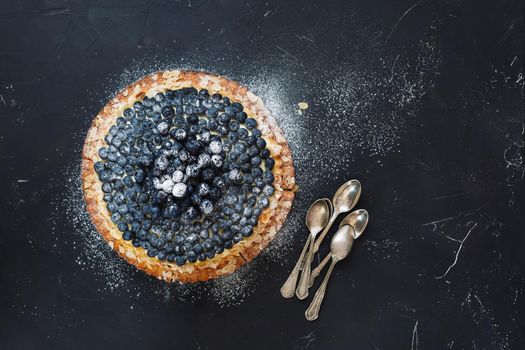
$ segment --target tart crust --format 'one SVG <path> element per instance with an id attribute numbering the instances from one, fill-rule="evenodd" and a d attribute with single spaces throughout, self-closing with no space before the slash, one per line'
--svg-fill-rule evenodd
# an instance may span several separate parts
<path id="1" fill-rule="evenodd" d="M 283 224 L 291 208 L 296 188 L 291 150 L 278 125 L 260 98 L 236 82 L 217 75 L 199 71 L 172 70 L 159 72 L 147 76 L 124 88 L 109 102 L 102 109 L 94 119 L 86 137 L 83 149 L 81 169 L 82 187 L 87 210 L 96 228 L 114 251 L 131 264 L 151 275 L 168 282 L 190 283 L 207 280 L 231 273 L 257 256 L 275 236 Z M 174 263 L 149 257 L 145 249 L 135 247 L 128 241 L 122 240 L 122 234 L 111 220 L 103 198 L 102 184 L 94 169 L 94 163 L 101 160 L 97 150 L 105 145 L 104 137 L 120 115 L 137 100 L 141 99 L 145 96 L 151 97 L 168 89 L 176 90 L 184 87 L 191 87 L 208 90 L 210 94 L 219 93 L 230 98 L 231 102 L 241 102 L 248 116 L 256 120 L 273 158 L 276 162 L 273 171 L 275 192 L 270 198 L 270 205 L 261 214 L 251 236 L 209 259 L 179 266 Z"/>

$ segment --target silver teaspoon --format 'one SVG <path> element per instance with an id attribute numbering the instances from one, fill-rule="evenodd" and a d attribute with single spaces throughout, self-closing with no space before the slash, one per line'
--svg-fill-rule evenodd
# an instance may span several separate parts
<path id="1" fill-rule="evenodd" d="M 322 283 L 316 293 L 309 307 L 305 312 L 305 316 L 307 320 L 312 321 L 317 319 L 322 302 L 325 294 L 328 281 L 336 264 L 347 256 L 351 249 L 354 239 L 354 229 L 349 225 L 344 225 L 343 227 L 339 228 L 333 237 L 330 246 L 332 262 Z"/>
<path id="2" fill-rule="evenodd" d="M 363 209 L 359 209 L 352 212 L 345 217 L 341 222 L 339 226 L 340 228 L 345 225 L 351 225 L 354 229 L 354 239 L 357 239 L 364 231 L 368 223 L 369 219 L 369 215 L 367 211 Z M 312 271 L 309 283 L 310 288 L 313 284 L 315 279 L 320 273 L 330 259 L 331 255 L 332 254 L 328 253 L 318 266 Z"/>
<path id="3" fill-rule="evenodd" d="M 281 295 L 285 298 L 289 298 L 293 297 L 295 291 L 297 280 L 305 254 L 308 248 L 315 239 L 315 235 L 323 229 L 328 222 L 330 215 L 330 211 L 329 200 L 325 198 L 316 201 L 311 205 L 307 213 L 306 220 L 306 224 L 310 232 L 308 238 L 297 262 L 286 281 L 281 288 Z"/>
<path id="4" fill-rule="evenodd" d="M 357 180 L 353 179 L 343 184 L 336 192 L 333 197 L 333 212 L 328 223 L 324 229 L 320 236 L 315 242 L 314 249 L 314 253 L 318 251 L 320 245 L 326 235 L 330 229 L 331 226 L 339 214 L 343 213 L 348 212 L 354 208 L 360 197 L 361 193 L 361 183 Z"/>
<path id="5" fill-rule="evenodd" d="M 310 229 L 309 242 L 307 251 L 306 256 L 302 270 L 301 277 L 295 293 L 298 299 L 303 300 L 308 296 L 309 282 L 310 276 L 311 264 L 314 252 L 313 248 L 316 236 L 322 230 L 311 230 L 311 222 L 309 225 L 309 216 L 307 216 L 307 225 Z M 332 211 L 331 204 L 330 200 L 325 200 L 324 203 L 329 204 L 328 211 L 325 213 L 323 218 L 325 219 L 323 227 L 327 225 L 325 224 L 327 223 Z"/>

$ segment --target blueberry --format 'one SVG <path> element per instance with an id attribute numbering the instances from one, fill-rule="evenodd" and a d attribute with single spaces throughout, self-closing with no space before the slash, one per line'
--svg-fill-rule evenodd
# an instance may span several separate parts
<path id="1" fill-rule="evenodd" d="M 204 249 L 208 251 L 212 249 L 214 246 L 214 244 L 212 240 L 210 239 L 206 239 L 205 241 L 204 239 L 203 245 Z"/>
<path id="2" fill-rule="evenodd" d="M 245 122 L 247 118 L 247 114 L 244 112 L 239 112 L 238 114 L 237 112 L 236 118 L 239 123 L 241 123 Z"/>
<path id="3" fill-rule="evenodd" d="M 234 147 L 234 151 L 240 154 L 246 152 L 247 148 L 246 144 L 242 142 L 237 142 Z"/>
<path id="4" fill-rule="evenodd" d="M 265 208 L 269 206 L 269 201 L 267 197 L 264 196 L 259 199 L 259 203 L 260 207 Z"/>
<path id="5" fill-rule="evenodd" d="M 190 114 L 187 118 L 187 122 L 190 124 L 197 124 L 199 120 L 199 117 L 195 114 Z"/>
<path id="6" fill-rule="evenodd" d="M 244 139 L 245 143 L 249 146 L 251 146 L 255 145 L 256 141 L 256 137 L 252 135 L 249 136 Z"/>
<path id="7" fill-rule="evenodd" d="M 207 195 L 209 193 L 210 187 L 207 183 L 200 183 L 197 187 L 197 191 L 198 195 L 202 197 Z"/>
<path id="8" fill-rule="evenodd" d="M 230 240 L 228 240 L 224 242 L 224 248 L 229 249 L 233 247 L 233 242 Z"/>
<path id="9" fill-rule="evenodd" d="M 155 96 L 155 100 L 158 102 L 162 102 L 165 98 L 165 95 L 164 94 L 159 92 L 159 94 L 158 92 Z"/>
<path id="10" fill-rule="evenodd" d="M 142 111 L 144 109 L 144 105 L 140 102 L 139 103 L 138 101 L 133 104 L 133 109 L 137 112 Z"/>
<path id="11" fill-rule="evenodd" d="M 97 161 L 96 163 L 95 161 L 94 168 L 97 173 L 98 174 L 105 169 L 105 163 L 103 162 Z"/>
<path id="12" fill-rule="evenodd" d="M 108 157 L 108 149 L 105 147 L 103 147 L 99 149 L 98 154 L 99 155 L 101 159 L 107 159 Z"/>
<path id="13" fill-rule="evenodd" d="M 206 112 L 206 116 L 213 119 L 214 117 L 215 119 L 218 115 L 218 110 L 216 108 L 210 107 L 212 108 L 208 108 Z"/>
<path id="14" fill-rule="evenodd" d="M 175 139 L 181 141 L 186 139 L 187 135 L 186 130 L 185 130 L 181 128 L 177 128 L 176 130 L 175 128 L 174 135 Z"/>
<path id="15" fill-rule="evenodd" d="M 263 149 L 265 148 L 267 144 L 265 140 L 263 138 L 259 137 L 260 138 L 257 138 L 256 144 L 259 149 Z"/>
<path id="16" fill-rule="evenodd" d="M 128 230 L 127 230 L 123 232 L 122 238 L 127 241 L 128 241 L 134 238 L 134 233 L 132 231 Z"/>
<path id="17" fill-rule="evenodd" d="M 232 237 L 233 236 L 231 232 L 226 230 L 222 232 L 222 238 L 225 240 L 230 240 Z"/>
<path id="18" fill-rule="evenodd" d="M 208 128 L 212 131 L 216 130 L 218 126 L 218 123 L 214 120 L 210 120 L 208 123 Z"/>
<path id="19" fill-rule="evenodd" d="M 223 125 L 227 125 L 229 123 L 230 119 L 230 115 L 226 113 L 224 113 L 220 115 L 219 114 L 218 119 L 219 123 Z"/>
<path id="20" fill-rule="evenodd" d="M 256 156 L 251 159 L 251 162 L 252 166 L 257 167 L 262 163 L 262 159 L 260 157 Z"/>
<path id="21" fill-rule="evenodd" d="M 188 165 L 186 169 L 186 174 L 188 177 L 195 178 L 199 176 L 200 170 L 198 164 L 193 163 L 193 164 Z"/>
<path id="22" fill-rule="evenodd" d="M 225 113 L 229 115 L 230 116 L 232 116 L 237 113 L 237 109 L 235 107 L 231 106 L 226 106 L 225 109 Z"/>
<path id="23" fill-rule="evenodd" d="M 185 264 L 186 262 L 186 257 L 184 256 L 177 256 L 175 259 L 176 264 L 179 266 L 181 266 Z"/>
<path id="24" fill-rule="evenodd" d="M 240 234 L 236 234 L 233 236 L 233 240 L 235 244 L 236 243 L 240 242 L 243 238 L 244 237 Z"/>
<path id="25" fill-rule="evenodd" d="M 107 204 L 108 210 L 111 213 L 115 213 L 118 209 L 118 205 L 114 202 L 110 202 Z M 117 220 L 113 220 L 113 216 L 111 219 L 113 221 L 119 221 L 120 219 L 120 214 L 114 218 Z"/>
<path id="26" fill-rule="evenodd" d="M 197 256 L 194 251 L 190 251 L 186 253 L 186 257 L 188 261 L 189 262 L 191 263 L 195 263 L 197 260 Z"/>
<path id="27" fill-rule="evenodd" d="M 162 250 L 160 250 L 157 255 L 157 258 L 160 260 L 165 260 L 166 258 L 166 252 Z"/>
<path id="28" fill-rule="evenodd" d="M 248 237 L 251 236 L 252 232 L 253 232 L 252 227 L 248 226 L 246 226 L 241 229 L 241 233 L 244 237 Z"/>
<path id="29" fill-rule="evenodd" d="M 273 169 L 273 168 L 275 164 L 275 160 L 272 158 L 267 158 L 265 162 L 265 164 L 266 168 L 270 170 Z"/>
<path id="30" fill-rule="evenodd" d="M 131 152 L 131 147 L 126 143 L 125 143 L 120 146 L 119 151 L 122 156 L 129 156 Z"/>
<path id="31" fill-rule="evenodd" d="M 267 149 L 263 149 L 260 153 L 260 157 L 264 159 L 269 158 L 270 156 L 270 151 Z"/>
<path id="32" fill-rule="evenodd" d="M 244 140 L 245 140 L 250 136 L 248 130 L 244 128 L 239 128 L 239 130 L 237 132 L 239 139 Z"/>
<path id="33" fill-rule="evenodd" d="M 104 193 L 108 193 L 112 191 L 112 187 L 111 183 L 103 183 L 102 186 L 102 190 Z"/>
<path id="34" fill-rule="evenodd" d="M 218 141 L 215 140 L 211 142 L 210 141 L 209 148 L 212 154 L 219 154 L 222 152 L 223 148 L 222 142 Z"/>
<path id="35" fill-rule="evenodd" d="M 126 108 L 123 113 L 124 118 L 129 120 L 130 119 L 135 115 L 135 112 L 130 108 Z"/>
<path id="36" fill-rule="evenodd" d="M 267 185 L 263 188 L 263 192 L 266 196 L 270 197 L 269 196 L 273 195 L 274 191 L 275 191 L 273 187 L 274 186 L 268 185 Z"/>
<path id="37" fill-rule="evenodd" d="M 105 182 L 110 182 L 113 177 L 110 171 L 105 170 L 100 172 L 99 177 L 100 181 Z"/>
<path id="38" fill-rule="evenodd" d="M 223 136 L 228 134 L 228 130 L 226 126 L 222 125 L 220 125 L 217 127 L 217 131 L 220 135 L 224 135 Z"/>
<path id="39" fill-rule="evenodd" d="M 152 247 L 153 248 L 151 248 L 147 251 L 147 255 L 150 257 L 154 257 L 158 254 L 158 250 L 157 249 Z"/>
<path id="40" fill-rule="evenodd" d="M 204 98 L 205 98 L 209 97 L 209 93 L 208 90 L 204 89 L 202 89 L 198 92 L 199 96 L 200 96 Z"/>
<path id="41" fill-rule="evenodd" d="M 155 206 L 151 206 L 150 211 L 150 216 L 153 218 L 158 218 L 160 215 L 160 211 L 159 207 Z"/>
<path id="42" fill-rule="evenodd" d="M 240 154 L 239 158 L 238 158 L 241 163 L 248 163 L 250 160 L 250 156 L 248 154 L 244 153 Z"/>
<path id="43" fill-rule="evenodd" d="M 219 228 L 221 228 L 223 230 L 229 230 L 231 226 L 231 221 L 229 220 L 221 220 L 219 223 Z"/>
<path id="44" fill-rule="evenodd" d="M 257 124 L 256 120 L 252 118 L 247 118 L 245 122 L 245 124 L 246 128 L 251 129 L 249 130 L 256 128 Z"/>
<path id="45" fill-rule="evenodd" d="M 215 245 L 214 250 L 216 254 L 220 254 L 224 251 L 224 247 L 222 246 L 216 246 Z"/>
<path id="46" fill-rule="evenodd" d="M 142 240 L 146 239 L 148 233 L 145 229 L 141 229 L 137 234 L 137 237 Z"/>
<path id="47" fill-rule="evenodd" d="M 134 183 L 133 180 L 133 178 L 129 176 L 125 176 L 127 177 L 124 177 L 123 181 L 124 185 L 128 187 L 132 187 Z"/>
<path id="48" fill-rule="evenodd" d="M 111 220 L 114 222 L 119 222 L 122 218 L 121 214 L 117 212 L 114 212 L 111 216 Z M 108 204 L 108 207 L 110 204 L 112 203 Z"/>
<path id="49" fill-rule="evenodd" d="M 199 152 L 201 146 L 199 142 L 195 139 L 191 139 L 186 142 L 185 147 L 188 152 L 193 155 L 197 155 Z"/>
<path id="50" fill-rule="evenodd" d="M 259 153 L 259 149 L 255 146 L 250 146 L 247 151 L 247 153 L 251 158 L 256 157 Z"/>
<path id="51" fill-rule="evenodd" d="M 228 175 L 228 179 L 233 183 L 242 183 L 243 179 L 243 175 L 242 174 L 239 170 L 235 169 L 234 169 L 230 171 Z"/>
<path id="52" fill-rule="evenodd" d="M 213 185 L 218 188 L 224 188 L 226 184 L 225 183 L 224 179 L 221 177 L 215 177 L 213 180 Z"/>
<path id="53" fill-rule="evenodd" d="M 257 137 L 261 137 L 262 135 L 262 134 L 261 130 L 257 129 L 253 129 L 252 132 L 253 136 Z"/>
<path id="54" fill-rule="evenodd" d="M 201 176 L 203 180 L 208 181 L 212 180 L 213 179 L 215 175 L 213 170 L 211 169 L 204 169 L 202 172 Z"/>
<path id="55" fill-rule="evenodd" d="M 201 254 L 204 250 L 204 247 L 199 243 L 198 243 L 194 245 L 192 251 L 197 254 Z"/>
<path id="56" fill-rule="evenodd" d="M 263 176 L 264 180 L 267 184 L 272 184 L 275 178 L 271 171 L 265 171 Z"/>
<path id="57" fill-rule="evenodd" d="M 199 261 L 203 261 L 206 260 L 207 255 L 204 253 L 202 253 L 197 256 L 197 257 Z"/>
<path id="58" fill-rule="evenodd" d="M 137 169 L 135 173 L 134 178 L 137 183 L 142 183 L 144 181 L 145 177 L 144 171 L 141 169 Z"/>
<path id="59" fill-rule="evenodd" d="M 213 210 L 213 205 L 211 201 L 206 199 L 200 203 L 199 207 L 202 213 L 206 215 L 210 214 Z"/>

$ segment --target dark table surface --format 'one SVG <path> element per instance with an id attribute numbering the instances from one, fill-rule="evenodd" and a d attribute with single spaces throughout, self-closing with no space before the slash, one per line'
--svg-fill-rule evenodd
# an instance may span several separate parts
<path id="1" fill-rule="evenodd" d="M 0 349 L 104 349 L 108 348 L 255 349 L 525 349 L 524 169 L 523 8 L 519 1 L 331 1 L 256 1 L 252 0 L 110 1 L 25 0 L 0 2 L 0 119 Z M 91 119 L 117 90 L 149 72 L 171 68 L 202 69 L 222 74 L 246 84 L 263 98 L 281 124 L 293 149 L 300 190 L 291 214 L 279 237 L 263 255 L 229 278 L 193 286 L 167 286 L 125 264 L 102 243 L 85 214 L 78 179 L 80 149 Z M 364 235 L 356 243 L 350 258 L 335 269 L 318 322 L 308 323 L 303 316 L 309 301 L 283 300 L 278 292 L 305 240 L 303 217 L 310 202 L 317 197 L 330 197 L 343 181 L 356 177 L 364 184 L 360 206 L 369 210 L 372 219 Z M 309 108 L 299 116 L 297 102 L 308 101 Z"/>

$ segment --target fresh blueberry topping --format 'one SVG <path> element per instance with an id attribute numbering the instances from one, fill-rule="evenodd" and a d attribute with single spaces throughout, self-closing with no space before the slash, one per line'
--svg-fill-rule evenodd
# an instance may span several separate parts
<path id="1" fill-rule="evenodd" d="M 275 163 L 255 119 L 248 117 L 241 104 L 219 94 L 210 95 L 209 91 L 184 88 L 179 90 L 160 92 L 150 98 L 146 97 L 126 109 L 104 137 L 106 145 L 98 150 L 100 161 L 95 162 L 94 169 L 102 183 L 101 187 L 110 217 L 122 234 L 122 238 L 147 251 L 148 256 L 182 265 L 211 258 L 251 235 L 264 208 L 269 206 L 271 196 L 275 193 L 273 169 Z"/>

